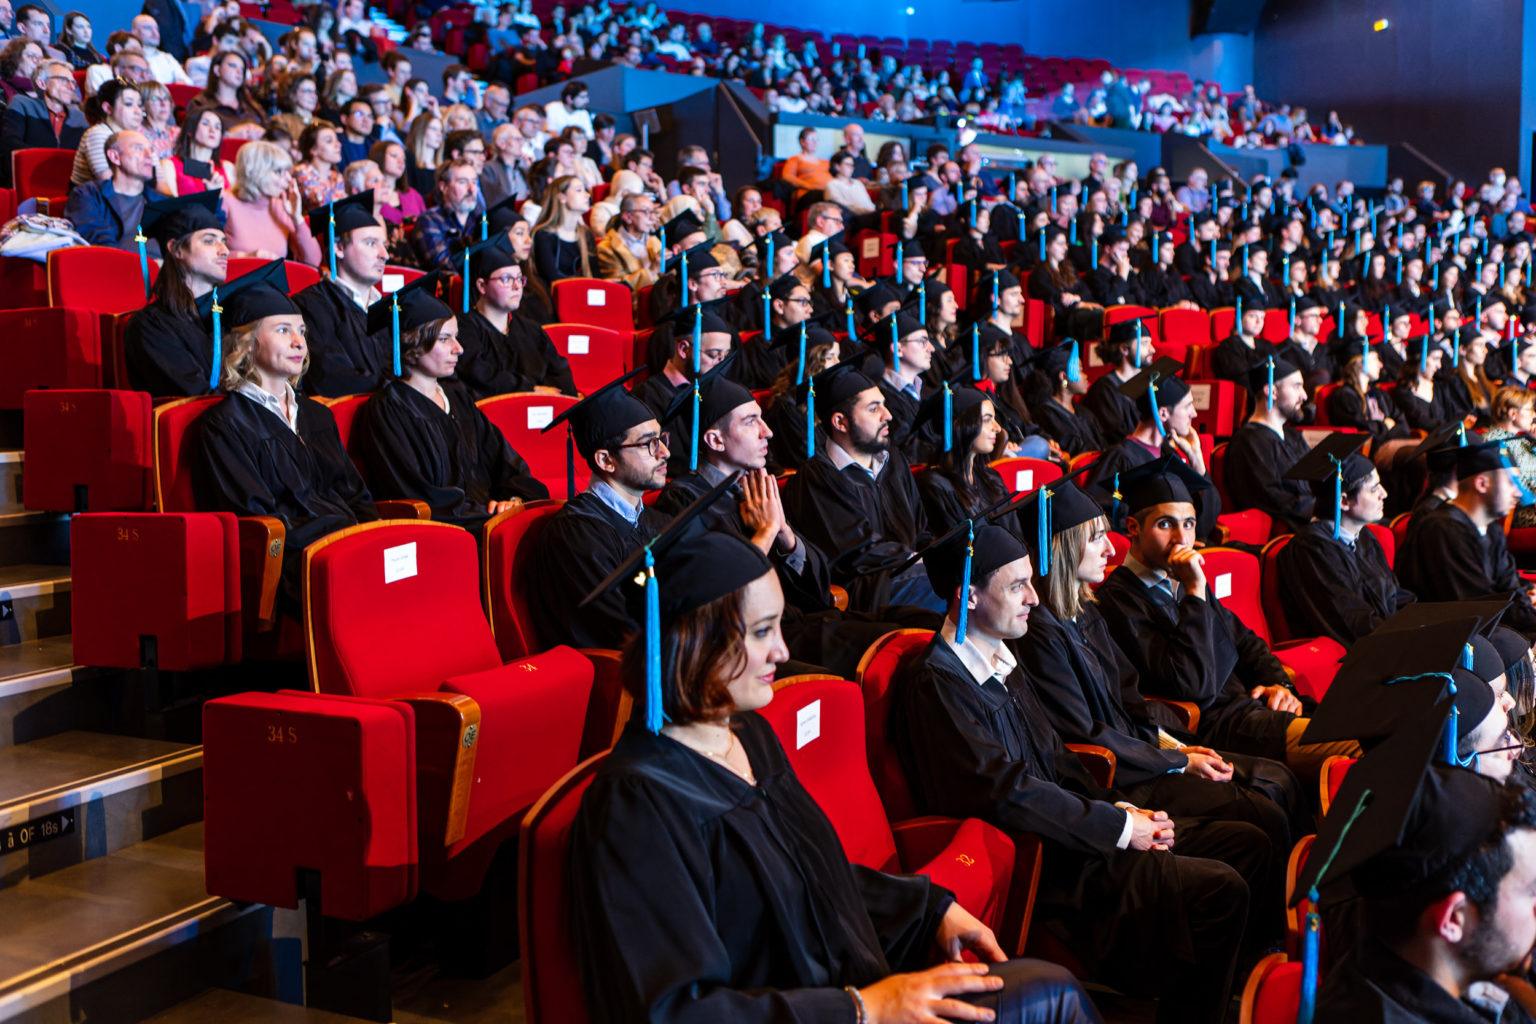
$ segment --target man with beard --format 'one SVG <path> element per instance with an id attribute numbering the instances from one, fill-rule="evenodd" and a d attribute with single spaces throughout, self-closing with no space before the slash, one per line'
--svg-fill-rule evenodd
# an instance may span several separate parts
<path id="1" fill-rule="evenodd" d="M 452 266 L 452 253 L 471 245 L 477 239 L 480 217 L 475 214 L 481 208 L 478 192 L 478 167 L 471 161 L 459 158 L 438 169 L 438 203 L 419 216 L 410 233 L 410 240 L 417 254 L 419 266 L 427 270 L 436 269 L 451 272 L 462 269 Z"/>
<path id="2" fill-rule="evenodd" d="M 1227 447 L 1225 466 L 1226 491 L 1236 512 L 1256 507 L 1271 516 L 1277 532 L 1295 533 L 1305 527 L 1312 517 L 1315 500 L 1306 481 L 1285 479 L 1286 471 L 1310 450 L 1303 436 L 1290 425 L 1299 422 L 1307 397 L 1301 369 L 1283 358 L 1271 355 L 1254 365 L 1248 373 L 1248 391 L 1253 396 L 1254 410 Z"/>
<path id="3" fill-rule="evenodd" d="M 530 603 L 540 644 L 618 649 L 634 628 L 621 596 L 613 591 L 583 606 L 582 601 L 637 547 L 649 542 L 671 518 L 645 507 L 643 496 L 665 486 L 669 440 L 652 411 L 623 387 L 636 370 L 604 386 L 556 417 L 549 428 L 568 422 L 576 448 L 593 473 L 587 489 L 564 504 L 539 533 L 530 578 L 540 580 L 540 600 Z"/>
<path id="4" fill-rule="evenodd" d="M 929 540 L 926 518 L 906 457 L 890 443 L 892 417 L 880 387 L 857 369 L 866 354 L 857 353 L 812 378 L 807 394 L 826 433 L 826 443 L 786 484 L 782 500 L 792 526 L 824 552 L 837 553 L 832 566 L 832 579 L 849 589 L 850 608 L 869 612 L 890 604 L 909 605 L 942 612 L 945 604 L 936 597 L 919 563 L 907 564 L 912 554 Z"/>
<path id="5" fill-rule="evenodd" d="M 388 260 L 387 230 L 375 216 L 372 189 L 315 209 L 309 215 L 312 232 L 334 251 L 333 273 L 294 296 L 294 302 L 303 315 L 310 347 L 310 364 L 304 379 L 306 391 L 313 395 L 335 397 L 379 390 L 392 368 L 389 338 L 367 333 L 367 309 L 383 297 L 379 289 Z"/>

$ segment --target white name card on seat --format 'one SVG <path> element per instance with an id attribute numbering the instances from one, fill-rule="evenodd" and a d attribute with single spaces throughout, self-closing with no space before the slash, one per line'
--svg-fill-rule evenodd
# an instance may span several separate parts
<path id="1" fill-rule="evenodd" d="M 1015 490 L 1021 492 L 1033 489 L 1033 469 L 1023 469 L 1016 472 L 1015 483 Z"/>
<path id="2" fill-rule="evenodd" d="M 531 430 L 541 429 L 549 425 L 554 417 L 554 407 L 549 405 L 530 406 L 527 411 L 527 427 Z"/>
<path id="3" fill-rule="evenodd" d="M 607 293 L 601 289 L 588 289 L 587 294 L 587 304 L 590 306 L 605 306 Z"/>
<path id="4" fill-rule="evenodd" d="M 862 245 L 862 258 L 875 258 L 879 256 L 880 252 L 880 241 L 878 237 L 871 237 L 863 240 Z"/>
<path id="5" fill-rule="evenodd" d="M 1194 406 L 1199 411 L 1209 410 L 1211 397 L 1211 386 L 1207 384 L 1195 384 L 1190 386 L 1190 392 Z"/>
<path id="6" fill-rule="evenodd" d="M 388 584 L 417 575 L 417 546 L 416 541 L 386 549 L 383 554 L 385 583 Z"/>
<path id="7" fill-rule="evenodd" d="M 1232 574 L 1230 572 L 1217 575 L 1214 581 L 1213 589 L 1214 595 L 1218 600 L 1230 597 L 1232 592 Z"/>
<path id="8" fill-rule="evenodd" d="M 582 335 L 572 335 L 567 338 L 568 354 L 577 355 L 581 355 L 588 354 L 590 350 L 590 336 Z"/>
<path id="9" fill-rule="evenodd" d="M 381 293 L 385 294 L 389 294 L 399 290 L 404 284 L 404 275 L 399 273 L 385 273 L 382 278 L 381 283 Z"/>
<path id="10" fill-rule="evenodd" d="M 816 700 L 797 711 L 796 745 L 797 750 L 820 737 L 821 700 Z"/>

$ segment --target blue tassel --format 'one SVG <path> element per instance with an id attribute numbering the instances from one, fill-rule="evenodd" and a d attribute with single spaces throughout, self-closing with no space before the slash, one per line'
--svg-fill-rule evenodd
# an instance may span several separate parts
<path id="1" fill-rule="evenodd" d="M 1075 383 L 1081 379 L 1081 363 L 1078 343 L 1076 339 L 1069 339 L 1070 345 L 1067 367 L 1067 381 Z"/>
<path id="2" fill-rule="evenodd" d="M 1043 226 L 1037 236 L 1038 246 L 1038 257 L 1041 262 L 1045 262 L 1047 243 L 1046 231 Z"/>
<path id="3" fill-rule="evenodd" d="M 1337 541 L 1341 535 L 1343 463 L 1336 456 L 1330 455 L 1330 459 L 1334 464 L 1335 469 L 1334 476 L 1334 496 L 1333 539 Z"/>
<path id="4" fill-rule="evenodd" d="M 222 308 L 219 302 L 217 286 L 213 288 L 211 309 L 212 315 L 212 363 L 209 384 L 209 391 L 217 390 L 221 374 L 222 350 L 222 329 L 221 324 Z"/>
<path id="5" fill-rule="evenodd" d="M 1448 722 L 1444 735 L 1445 748 L 1443 752 L 1445 763 L 1451 766 L 1459 766 L 1458 748 L 1459 744 L 1459 711 L 1453 704 L 1451 708 Z M 1453 680 L 1449 683 L 1448 692 L 1453 698 L 1457 691 Z"/>
<path id="6" fill-rule="evenodd" d="M 1396 285 L 1401 285 L 1403 274 L 1403 260 L 1400 253 L 1396 258 L 1395 270 L 1394 275 Z"/>
<path id="7" fill-rule="evenodd" d="M 1499 268 L 1499 286 L 1501 290 L 1505 288 L 1506 282 L 1507 264 L 1501 261 Z"/>
<path id="8" fill-rule="evenodd" d="M 811 459 L 816 455 L 815 446 L 815 401 L 814 376 L 808 379 L 805 431 L 806 435 L 806 458 Z"/>
<path id="9" fill-rule="evenodd" d="M 823 244 L 822 249 L 822 287 L 825 289 L 831 287 L 831 274 L 830 265 L 831 257 L 829 244 Z"/>
<path id="10" fill-rule="evenodd" d="M 1274 358 L 1271 356 L 1266 359 L 1267 377 L 1267 394 L 1266 405 L 1267 409 L 1272 410 L 1274 406 L 1274 368 L 1275 370 Z"/>
<path id="11" fill-rule="evenodd" d="M 1069 225 L 1069 244 L 1073 246 L 1077 245 L 1077 220 L 1074 216 Z"/>
<path id="12" fill-rule="evenodd" d="M 1242 273 L 1245 278 L 1249 275 L 1249 246 L 1244 245 L 1242 255 Z"/>
<path id="13" fill-rule="evenodd" d="M 979 381 L 982 377 L 982 371 L 979 347 L 979 325 L 973 322 L 971 334 L 971 348 L 973 375 L 973 381 Z"/>
<path id="14" fill-rule="evenodd" d="M 392 348 L 392 360 L 393 376 L 400 377 L 402 370 L 401 361 L 398 293 L 391 293 L 391 326 Z"/>
<path id="15" fill-rule="evenodd" d="M 918 285 L 919 309 L 919 320 L 926 325 L 926 286 L 920 281 Z"/>
<path id="16" fill-rule="evenodd" d="M 1039 574 L 1042 578 L 1049 575 L 1050 567 L 1050 504 L 1051 492 L 1048 486 L 1042 486 L 1037 492 L 1037 547 L 1040 565 Z"/>
<path id="17" fill-rule="evenodd" d="M 488 215 L 483 211 L 480 218 L 480 236 L 479 240 L 483 242 L 488 239 Z"/>
<path id="18" fill-rule="evenodd" d="M 957 205 L 964 203 L 964 187 L 963 182 L 956 182 L 954 188 Z"/>
<path id="19" fill-rule="evenodd" d="M 1210 241 L 1210 260 L 1213 266 L 1217 258 L 1218 248 L 1218 242 L 1215 238 Z"/>
<path id="20" fill-rule="evenodd" d="M 1306 916 L 1302 940 L 1302 960 L 1303 968 L 1296 1024 L 1311 1024 L 1314 1017 L 1317 992 L 1320 936 L 1320 918 L 1316 909 L 1320 900 L 1318 889 L 1314 886 L 1308 890 L 1307 899 L 1313 907 Z M 1323 878 L 1342 846 L 1347 835 L 1365 809 L 1370 805 L 1371 790 L 1365 790 L 1340 833 L 1339 840 L 1327 856 L 1317 877 Z"/>
<path id="21" fill-rule="evenodd" d="M 467 313 L 470 307 L 471 280 L 470 273 L 470 254 L 467 247 L 464 252 L 464 267 L 462 281 L 462 312 Z"/>
<path id="22" fill-rule="evenodd" d="M 968 632 L 968 607 L 974 549 L 974 521 L 968 521 L 967 545 L 962 567 L 962 577 L 959 595 L 959 607 L 956 628 L 956 643 L 964 643 Z"/>
<path id="23" fill-rule="evenodd" d="M 1464 645 L 1460 664 L 1461 668 L 1470 671 L 1473 669 L 1475 660 L 1475 653 L 1472 645 L 1469 643 Z"/>
<path id="24" fill-rule="evenodd" d="M 1458 447 L 1463 447 L 1467 445 L 1465 426 L 1464 422 L 1457 424 L 1457 429 Z"/>
<path id="25" fill-rule="evenodd" d="M 146 301 L 150 300 L 152 291 L 147 250 L 147 237 L 140 226 L 136 230 L 134 238 L 137 248 Z"/>
<path id="26" fill-rule="evenodd" d="M 1482 310 L 1482 297 L 1480 293 L 1475 297 L 1475 323 L 1481 324 Z"/>
<path id="27" fill-rule="evenodd" d="M 661 688 L 661 659 L 659 585 L 656 575 L 653 556 L 648 545 L 645 551 L 645 593 L 646 606 L 645 639 L 646 671 L 645 727 L 653 734 L 657 734 L 669 719 L 664 710 Z"/>
<path id="28" fill-rule="evenodd" d="M 1294 335 L 1294 331 L 1296 312 L 1296 302 L 1294 296 L 1289 300 L 1288 325 L 1288 330 L 1291 335 Z"/>
<path id="29" fill-rule="evenodd" d="M 1160 249 L 1160 233 L 1155 231 L 1152 233 L 1152 257 L 1154 265 L 1157 265 Z"/>
<path id="30" fill-rule="evenodd" d="M 1459 367 L 1460 349 L 1459 333 L 1452 337 L 1453 351 L 1453 367 Z M 1432 340 L 1426 337 L 1425 341 L 1427 354 L 1429 341 Z"/>
<path id="31" fill-rule="evenodd" d="M 695 306 L 695 314 L 691 337 L 691 366 L 693 378 L 697 378 L 700 374 L 702 334 L 702 305 Z"/>
<path id="32" fill-rule="evenodd" d="M 976 201 L 972 200 L 969 205 L 969 227 L 973 230 L 976 226 L 977 214 Z"/>
<path id="33" fill-rule="evenodd" d="M 766 344 L 771 343 L 772 334 L 771 315 L 771 293 L 765 288 L 762 294 L 763 310 L 763 342 Z"/>
<path id="34" fill-rule="evenodd" d="M 327 235 L 330 277 L 334 281 L 337 276 L 335 249 L 335 233 L 334 202 L 327 204 L 328 216 Z"/>
<path id="35" fill-rule="evenodd" d="M 1050 203 L 1051 213 L 1054 214 L 1057 212 L 1057 186 L 1053 184 L 1050 189 Z"/>
<path id="36" fill-rule="evenodd" d="M 667 246 L 665 225 L 661 225 L 658 229 L 660 244 L 660 249 L 664 255 Z"/>
<path id="37" fill-rule="evenodd" d="M 806 324 L 803 320 L 800 325 L 798 345 L 798 358 L 796 374 L 796 386 L 804 382 L 805 376 L 807 352 L 807 329 Z"/>
<path id="38" fill-rule="evenodd" d="M 775 275 L 776 266 L 775 257 L 775 241 L 773 235 L 769 234 L 767 237 L 767 265 L 764 271 L 764 281 L 770 281 Z"/>
<path id="39" fill-rule="evenodd" d="M 991 276 L 991 311 L 995 314 L 999 307 L 999 277 L 998 273 L 994 271 Z"/>
<path id="40" fill-rule="evenodd" d="M 851 340 L 855 337 L 854 311 L 851 297 L 845 301 L 845 328 L 847 337 Z"/>
<path id="41" fill-rule="evenodd" d="M 905 211 L 909 209 L 908 184 L 906 181 L 901 181 L 900 190 L 901 209 Z"/>
<path id="42" fill-rule="evenodd" d="M 1162 439 L 1164 435 L 1164 429 L 1161 423 L 1159 404 L 1157 394 L 1157 383 L 1158 375 L 1154 372 L 1148 386 L 1148 393 L 1152 418 L 1158 439 Z"/>
<path id="43" fill-rule="evenodd" d="M 943 385 L 943 414 L 944 418 L 943 449 L 947 453 L 953 448 L 952 423 L 953 412 L 952 397 L 952 389 L 947 379 Z"/>
<path id="44" fill-rule="evenodd" d="M 690 441 L 690 448 L 689 469 L 691 473 L 697 471 L 700 427 L 699 423 L 701 399 L 699 381 L 696 376 L 693 382 L 692 405 L 692 427 Z"/>
<path id="45" fill-rule="evenodd" d="M 1142 350 L 1143 331 L 1142 320 L 1138 317 L 1135 321 L 1135 339 L 1133 347 L 1133 363 L 1136 369 L 1141 369 L 1142 365 Z"/>
<path id="46" fill-rule="evenodd" d="M 1243 309 L 1241 296 L 1237 295 L 1234 302 L 1235 322 L 1235 329 L 1238 334 L 1242 335 L 1242 319 Z"/>
<path id="47" fill-rule="evenodd" d="M 687 253 L 686 250 L 681 254 L 680 269 L 681 290 L 680 303 L 680 308 L 686 308 L 689 304 L 689 293 L 688 272 Z"/>
<path id="48" fill-rule="evenodd" d="M 1342 341 L 1346 336 L 1345 313 L 1345 305 L 1342 300 L 1338 303 L 1336 321 L 1337 335 Z"/>
<path id="49" fill-rule="evenodd" d="M 1090 246 L 1091 250 L 1090 255 L 1090 261 L 1092 265 L 1096 266 L 1098 261 L 1098 239 L 1095 235 L 1091 240 Z"/>
<path id="50" fill-rule="evenodd" d="M 1112 492 L 1111 496 L 1112 500 L 1111 517 L 1112 521 L 1118 521 L 1118 507 L 1123 498 L 1120 488 L 1120 475 L 1118 471 L 1113 476 Z"/>
<path id="51" fill-rule="evenodd" d="M 898 325 L 896 315 L 893 313 L 889 319 L 891 339 L 892 365 L 893 372 L 899 372 L 900 359 L 899 352 L 899 342 Z"/>

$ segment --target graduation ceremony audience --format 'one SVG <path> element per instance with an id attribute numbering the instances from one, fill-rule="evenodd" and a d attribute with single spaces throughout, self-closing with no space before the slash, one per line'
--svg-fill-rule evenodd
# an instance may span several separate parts
<path id="1" fill-rule="evenodd" d="M 1132 71 L 1032 95 L 1024 67 L 980 58 L 936 69 L 903 54 L 791 44 L 761 24 L 728 34 L 652 4 L 484 5 L 465 38 L 486 50 L 424 80 L 364 2 L 310 5 L 273 51 L 234 7 L 178 39 L 146 12 L 96 50 L 89 18 L 71 11 L 55 40 L 34 27 L 1 52 L 0 176 L 22 148 L 75 151 L 64 216 L 86 242 L 142 256 L 147 301 L 122 323 L 123 385 L 161 399 L 207 396 L 186 455 L 199 511 L 276 517 L 286 530 L 277 609 L 293 626 L 304 610 L 304 547 L 408 501 L 486 544 L 499 524 L 546 512 L 518 564 L 539 585 L 525 612 L 539 645 L 613 652 L 630 715 L 581 802 L 571 838 L 569 923 L 591 1020 L 1100 1021 L 1100 1004 L 1139 1003 L 1141 1021 L 1224 1024 L 1265 954 L 1300 942 L 1285 913 L 1293 847 L 1307 840 L 1332 939 L 1314 1020 L 1477 1020 L 1472 988 L 1496 987 L 1536 1019 L 1529 969 L 1536 844 L 1527 743 L 1536 619 L 1536 304 L 1528 198 L 1507 175 L 1367 199 L 1348 181 L 1302 188 L 1292 173 L 1239 180 L 1087 155 L 1084 178 L 1060 174 L 1052 155 L 996 163 L 961 131 L 923 153 L 865 145 L 866 123 L 966 115 L 986 132 L 1032 134 L 1047 120 L 1186 135 L 1252 148 L 1355 141 L 1341 119 L 1199 82 L 1174 90 Z M 900 629 L 924 631 L 868 712 L 870 759 L 889 757 L 916 813 L 978 820 L 1044 849 L 1029 945 L 1010 946 L 939 881 L 858 864 L 765 717 L 777 674 L 868 681 L 872 646 Z M 577 75 L 614 64 L 745 83 L 770 110 L 857 120 L 783 132 L 792 155 L 728 181 L 719 154 L 669 131 L 637 138 Z M 514 432 L 489 403 L 535 395 Z M 410 42 L 446 43 L 428 10 Z M 1197 344 L 1171 337 L 1178 314 L 1200 322 Z"/>

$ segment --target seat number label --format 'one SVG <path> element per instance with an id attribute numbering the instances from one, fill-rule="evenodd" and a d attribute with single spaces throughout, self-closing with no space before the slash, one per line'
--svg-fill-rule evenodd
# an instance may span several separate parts
<path id="1" fill-rule="evenodd" d="M 0 854 L 16 851 L 75 833 L 77 824 L 77 813 L 74 809 L 55 813 L 0 830 Z"/>
<path id="2" fill-rule="evenodd" d="M 797 750 L 820 737 L 821 701 L 816 700 L 797 711 L 796 746 Z"/>
<path id="3" fill-rule="evenodd" d="M 383 554 L 384 564 L 384 582 L 388 584 L 417 575 L 417 546 L 416 541 L 386 549 Z"/>

